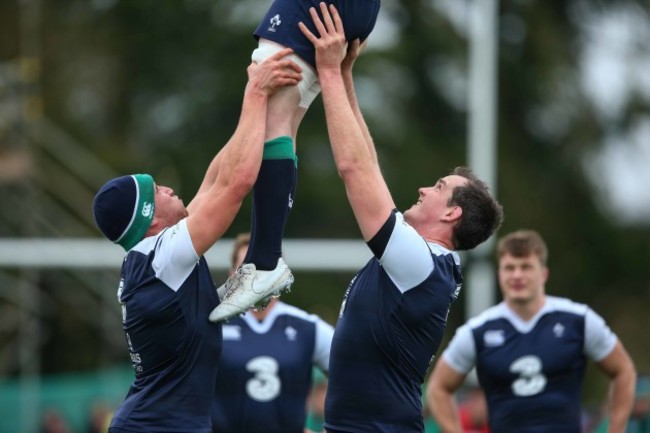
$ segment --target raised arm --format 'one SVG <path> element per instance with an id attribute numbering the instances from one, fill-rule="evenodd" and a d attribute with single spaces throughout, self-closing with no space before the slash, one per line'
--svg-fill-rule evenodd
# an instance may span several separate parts
<path id="1" fill-rule="evenodd" d="M 205 174 L 201 184 L 195 196 L 187 207 L 188 213 L 191 214 L 201 201 L 205 194 L 213 185 L 217 177 L 219 170 L 221 153 L 222 154 L 232 140 L 232 138 L 217 154 L 212 160 Z"/>
<path id="2" fill-rule="evenodd" d="M 341 64 L 345 56 L 345 37 L 341 19 L 333 5 L 328 9 L 324 2 L 319 4 L 323 17 L 322 21 L 314 8 L 309 11 L 321 37 L 315 37 L 304 24 L 300 23 L 301 30 L 314 45 L 316 50 L 316 62 L 321 86 L 329 137 L 338 172 L 345 185 L 348 198 L 364 238 L 367 242 L 372 238 L 386 221 L 395 205 L 379 168 L 373 146 L 369 145 L 363 130 L 352 107 L 341 69 Z M 351 89 L 353 100 L 357 101 L 352 87 Z"/>
<path id="3" fill-rule="evenodd" d="M 378 164 L 378 160 L 374 143 L 364 118 L 360 109 L 356 95 L 352 71 L 355 62 L 358 56 L 365 46 L 367 41 L 360 45 L 359 38 L 349 42 L 346 54 L 341 65 L 341 71 L 348 99 L 356 120 L 360 128 L 369 151 L 376 164 Z"/>
<path id="4" fill-rule="evenodd" d="M 212 161 L 197 195 L 188 206 L 188 227 L 196 253 L 201 255 L 215 243 L 229 227 L 240 207 L 244 198 L 252 188 L 258 174 L 262 158 L 268 98 L 281 87 L 297 84 L 301 77 L 299 68 L 295 63 L 282 59 L 293 51 L 285 48 L 261 64 L 251 64 L 248 68 L 249 80 L 246 87 L 239 123 L 232 137 Z"/>

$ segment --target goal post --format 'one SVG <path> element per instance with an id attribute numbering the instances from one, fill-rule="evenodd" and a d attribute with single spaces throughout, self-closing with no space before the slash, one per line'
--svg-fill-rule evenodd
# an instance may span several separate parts
<path id="1" fill-rule="evenodd" d="M 24 268 L 111 269 L 120 267 L 125 254 L 122 248 L 103 239 L 89 238 L 2 238 L 0 242 L 0 268 Z M 332 239 L 284 239 L 283 244 L 283 256 L 293 271 L 358 271 L 371 256 L 370 250 L 362 240 Z M 210 268 L 216 270 L 224 270 L 229 268 L 231 251 L 235 239 L 225 238 L 218 241 L 205 255 Z"/>

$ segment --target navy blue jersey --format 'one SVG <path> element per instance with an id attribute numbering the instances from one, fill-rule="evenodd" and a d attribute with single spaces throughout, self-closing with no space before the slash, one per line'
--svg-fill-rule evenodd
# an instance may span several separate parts
<path id="1" fill-rule="evenodd" d="M 375 256 L 359 271 L 350 284 L 344 298 L 332 343 L 330 362 L 330 374 L 325 412 L 325 426 L 328 430 L 354 433 L 371 432 L 409 433 L 423 431 L 421 388 L 426 372 L 441 342 L 449 309 L 458 294 L 462 280 L 458 255 L 437 244 L 427 242 L 405 221 L 400 213 L 393 213 L 382 229 L 369 243 Z"/>
<path id="2" fill-rule="evenodd" d="M 547 297 L 544 307 L 529 321 L 523 321 L 504 303 L 490 308 L 458 329 L 443 357 L 450 366 L 461 373 L 468 373 L 475 364 L 479 383 L 485 392 L 488 404 L 489 422 L 491 431 L 502 433 L 580 433 L 582 388 L 587 356 L 597 361 L 603 359 L 613 350 L 617 340 L 602 318 L 586 306 L 563 298 Z"/>
<path id="3" fill-rule="evenodd" d="M 312 368 L 317 366 L 324 371 L 328 370 L 330 346 L 333 332 L 333 327 L 317 317 L 278 301 L 261 323 L 249 311 L 242 317 L 235 317 L 223 325 L 223 352 L 219 364 L 215 398 L 212 410 L 213 432 L 218 433 L 303 433 L 305 423 L 307 398 L 311 388 Z"/>
<path id="4" fill-rule="evenodd" d="M 258 26 L 254 34 L 256 38 L 264 38 L 285 46 L 293 48 L 294 52 L 307 62 L 315 69 L 315 50 L 313 45 L 304 35 L 298 26 L 298 22 L 303 22 L 315 35 L 319 34 L 309 13 L 309 8 L 314 6 L 320 15 L 319 3 L 324 0 L 274 0 L 267 13 Z M 380 7 L 380 0 L 327 0 L 326 3 L 335 5 L 341 17 L 348 41 L 359 38 L 362 42 L 368 37 L 375 25 Z"/>
<path id="5" fill-rule="evenodd" d="M 208 322 L 209 313 L 219 303 L 215 286 L 204 258 L 199 258 L 194 250 L 186 224 L 186 219 L 165 230 L 158 235 L 146 238 L 129 251 L 123 264 L 118 297 L 122 305 L 123 327 L 135 373 L 135 379 L 125 400 L 115 413 L 110 426 L 110 432 L 137 432 L 160 433 L 165 432 L 210 433 L 210 406 L 213 400 L 216 369 L 222 342 L 221 325 Z"/>

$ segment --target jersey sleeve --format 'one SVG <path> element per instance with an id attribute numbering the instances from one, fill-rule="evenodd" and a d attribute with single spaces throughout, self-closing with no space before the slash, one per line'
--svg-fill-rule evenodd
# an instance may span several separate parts
<path id="1" fill-rule="evenodd" d="M 595 361 L 600 361 L 612 352 L 617 342 L 616 336 L 607 325 L 604 319 L 590 308 L 587 308 L 585 319 L 585 352 L 589 357 Z"/>
<path id="2" fill-rule="evenodd" d="M 154 259 L 152 265 L 157 277 L 171 288 L 172 290 L 177 291 L 193 270 L 199 260 L 199 257 L 194 249 L 189 232 L 187 228 L 186 219 L 184 219 L 175 225 L 165 230 L 160 236 L 157 243 Z"/>
<path id="3" fill-rule="evenodd" d="M 333 337 L 334 329 L 330 324 L 319 318 L 315 321 L 316 329 L 316 333 L 314 349 L 313 363 L 319 367 L 323 372 L 327 373 L 329 370 L 329 362 L 331 342 Z"/>
<path id="4" fill-rule="evenodd" d="M 381 256 L 377 257 L 383 267 L 399 290 L 403 293 L 419 284 L 429 276 L 434 267 L 431 252 L 426 242 L 411 225 L 405 222 L 402 213 L 395 212 L 389 217 L 395 219 L 390 235 L 384 237 L 385 247 Z M 378 249 L 373 247 L 373 252 Z"/>
<path id="5" fill-rule="evenodd" d="M 442 357 L 447 363 L 451 367 L 459 373 L 464 374 L 468 374 L 476 364 L 476 351 L 471 330 L 467 325 L 459 327 L 445 351 L 443 352 Z"/>

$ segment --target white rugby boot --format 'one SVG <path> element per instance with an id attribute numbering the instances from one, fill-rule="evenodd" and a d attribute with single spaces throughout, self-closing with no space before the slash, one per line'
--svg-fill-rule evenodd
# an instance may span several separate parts
<path id="1" fill-rule="evenodd" d="M 257 270 L 254 264 L 250 263 L 244 264 L 237 268 L 235 274 L 228 278 L 225 284 L 217 289 L 221 302 L 210 314 L 209 321 L 216 322 L 226 320 L 231 317 L 245 312 L 250 308 L 261 309 L 265 308 L 271 298 L 280 296 L 284 292 L 288 292 L 294 280 L 292 273 L 281 257 L 275 269 L 269 271 Z"/>

